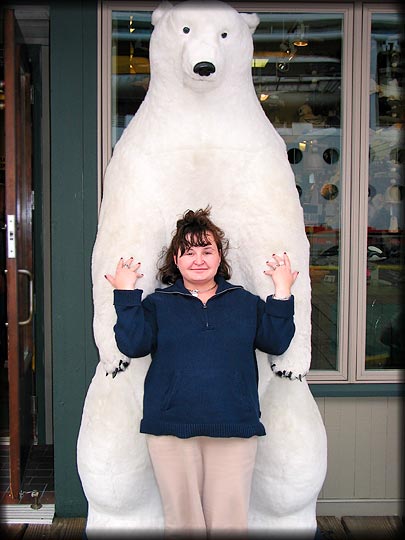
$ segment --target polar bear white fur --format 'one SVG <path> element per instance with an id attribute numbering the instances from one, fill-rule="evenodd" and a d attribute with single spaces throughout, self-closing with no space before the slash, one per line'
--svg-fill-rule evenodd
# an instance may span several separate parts
<path id="1" fill-rule="evenodd" d="M 288 252 L 294 269 L 301 271 L 294 286 L 296 334 L 287 352 L 279 358 L 258 354 L 262 416 L 268 435 L 259 439 L 259 447 L 253 481 L 249 525 L 252 530 L 298 532 L 313 537 L 316 529 L 316 501 L 326 473 L 326 437 L 322 421 L 305 379 L 310 363 L 311 307 L 309 269 L 309 247 L 305 232 L 303 214 L 284 142 L 264 114 L 256 95 L 251 72 L 253 49 L 252 35 L 259 21 L 258 15 L 239 13 L 224 2 L 187 2 L 173 6 L 165 1 L 153 12 L 152 21 L 154 27 L 150 44 L 151 80 L 145 100 L 117 143 L 105 175 L 103 198 L 92 263 L 95 338 L 101 358 L 86 398 L 78 442 L 78 469 L 88 504 L 87 534 L 99 536 L 105 531 L 132 531 L 161 530 L 163 526 L 162 510 L 143 434 L 138 433 L 142 412 L 143 384 L 150 357 L 131 360 L 123 356 L 116 347 L 113 331 L 115 320 L 112 288 L 103 275 L 113 273 L 119 258 L 133 256 L 142 263 L 143 278 L 137 282 L 147 296 L 159 284 L 156 280 L 156 262 L 163 246 L 168 245 L 177 220 L 185 210 L 212 206 L 212 218 L 227 233 L 231 247 L 229 256 L 233 271 L 232 280 L 264 298 L 273 292 L 271 279 L 264 275 L 265 263 L 273 253 Z M 200 74 L 193 69 L 200 62 L 208 62 L 216 68 L 212 74 Z M 128 363 L 128 368 L 114 378 L 109 374 Z"/>

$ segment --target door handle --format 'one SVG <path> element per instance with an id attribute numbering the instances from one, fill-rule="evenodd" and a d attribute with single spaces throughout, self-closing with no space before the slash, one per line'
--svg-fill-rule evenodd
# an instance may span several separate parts
<path id="1" fill-rule="evenodd" d="M 17 269 L 18 273 L 27 276 L 29 280 L 29 314 L 27 319 L 18 322 L 19 325 L 22 326 L 28 325 L 32 321 L 33 315 L 34 293 L 33 290 L 33 277 L 31 272 L 25 269 Z M 5 269 L 4 272 L 7 273 L 7 269 Z M 8 326 L 8 324 L 6 321 L 5 325 Z"/>
<path id="2" fill-rule="evenodd" d="M 22 326 L 27 325 L 32 322 L 33 314 L 34 295 L 33 292 L 33 277 L 31 272 L 25 269 L 18 269 L 18 273 L 22 274 L 27 276 L 29 280 L 29 312 L 27 320 L 19 321 L 18 325 Z"/>

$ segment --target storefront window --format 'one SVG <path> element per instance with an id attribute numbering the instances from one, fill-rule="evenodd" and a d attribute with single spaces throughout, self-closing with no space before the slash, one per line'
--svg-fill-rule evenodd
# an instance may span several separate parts
<path id="1" fill-rule="evenodd" d="M 149 46 L 150 36 L 153 28 L 151 24 L 151 12 L 143 11 L 136 12 L 120 11 L 113 11 L 112 15 L 111 66 L 111 115 L 112 125 L 111 142 L 113 148 L 127 125 L 140 106 L 146 94 L 148 88 L 150 75 L 149 58 Z"/>
<path id="2" fill-rule="evenodd" d="M 403 130 L 405 118 L 405 111 L 403 98 L 404 50 L 403 20 L 397 13 L 373 13 L 371 21 L 369 156 L 368 213 L 367 269 L 366 370 L 403 369 L 405 360 L 405 277 L 404 192 L 404 174 L 405 152 L 403 144 Z"/>
<path id="3" fill-rule="evenodd" d="M 312 286 L 312 361 L 311 366 L 313 370 L 336 370 L 338 365 L 338 340 L 339 268 L 342 186 L 341 176 L 342 134 L 341 104 L 342 100 L 342 67 L 343 14 L 299 13 L 260 13 L 261 22 L 254 35 L 255 50 L 253 64 L 253 76 L 257 95 L 268 118 L 286 142 L 289 160 L 293 169 L 303 209 L 307 235 L 311 245 L 310 271 Z"/>
<path id="4" fill-rule="evenodd" d="M 301 11 L 300 5 L 284 10 L 267 8 L 266 12 L 256 10 L 261 21 L 253 36 L 254 50 L 252 73 L 256 94 L 265 114 L 285 141 L 304 213 L 306 231 L 310 244 L 310 272 L 312 287 L 312 355 L 310 381 L 371 382 L 396 381 L 403 367 L 404 349 L 404 257 L 404 168 L 405 151 L 401 135 L 405 114 L 402 93 L 404 67 L 403 52 L 403 26 L 399 12 L 364 4 L 362 11 L 355 12 L 351 6 L 328 7 L 324 4 Z M 103 69 L 108 76 L 103 78 L 103 94 L 110 103 L 101 116 L 108 119 L 104 129 L 103 152 L 104 168 L 123 131 L 140 106 L 147 92 L 150 78 L 149 43 L 152 30 L 151 17 L 154 4 L 136 4 L 136 10 L 117 9 L 116 3 L 108 2 L 106 21 L 102 34 L 107 45 L 103 48 Z M 367 270 L 361 261 L 367 248 Z M 363 92 L 368 78 L 371 92 Z M 368 214 L 366 210 L 367 177 L 368 181 Z M 369 164 L 366 158 L 369 135 Z M 365 246 L 353 252 L 359 243 Z"/>
<path id="5" fill-rule="evenodd" d="M 254 55 L 252 71 L 256 92 L 265 113 L 287 144 L 289 160 L 295 173 L 297 186 L 303 206 L 307 233 L 311 246 L 311 264 L 310 269 L 313 287 L 312 332 L 312 369 L 336 370 L 338 349 L 339 244 L 341 195 L 341 98 L 343 15 L 313 13 L 260 13 L 260 23 L 254 35 Z M 112 11 L 112 147 L 140 105 L 147 91 L 149 80 L 148 45 L 152 29 L 150 12 Z"/>

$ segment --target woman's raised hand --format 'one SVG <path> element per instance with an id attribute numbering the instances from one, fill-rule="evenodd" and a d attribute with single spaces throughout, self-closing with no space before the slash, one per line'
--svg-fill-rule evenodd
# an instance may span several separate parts
<path id="1" fill-rule="evenodd" d="M 279 298 L 288 298 L 291 294 L 291 288 L 298 276 L 299 272 L 291 270 L 291 264 L 288 255 L 284 252 L 283 256 L 281 257 L 275 254 L 272 255 L 272 259 L 266 263 L 269 269 L 264 271 L 264 273 L 272 278 L 275 286 L 275 296 Z"/>
<path id="2" fill-rule="evenodd" d="M 137 279 L 143 277 L 143 273 L 138 273 L 141 263 L 139 262 L 133 265 L 133 257 L 125 260 L 121 257 L 117 265 L 115 275 L 108 274 L 104 276 L 115 289 L 126 290 L 131 290 L 135 289 Z"/>

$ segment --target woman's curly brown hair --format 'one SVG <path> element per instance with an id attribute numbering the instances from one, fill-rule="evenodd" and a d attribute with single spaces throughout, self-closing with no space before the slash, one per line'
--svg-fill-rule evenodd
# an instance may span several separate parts
<path id="1" fill-rule="evenodd" d="M 221 261 L 216 275 L 229 279 L 231 275 L 231 268 L 226 259 L 229 247 L 229 242 L 225 237 L 224 232 L 209 219 L 211 208 L 209 205 L 207 208 L 195 211 L 187 210 L 177 222 L 169 248 L 164 248 L 160 258 L 160 263 L 158 267 L 158 279 L 163 283 L 169 285 L 174 283 L 177 279 L 181 278 L 181 274 L 175 262 L 178 252 L 182 255 L 192 246 L 204 246 L 208 245 L 207 235 L 211 232 L 221 257 Z"/>

